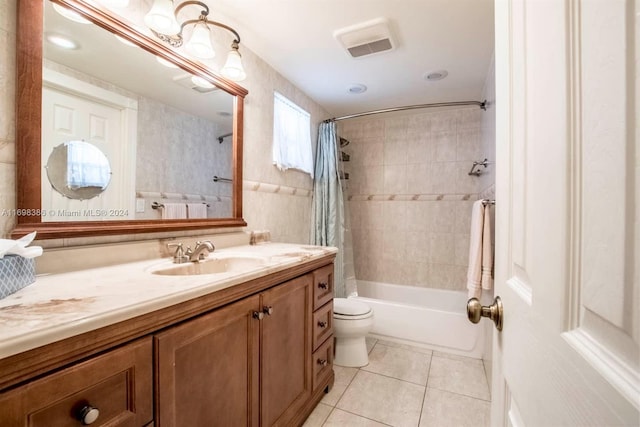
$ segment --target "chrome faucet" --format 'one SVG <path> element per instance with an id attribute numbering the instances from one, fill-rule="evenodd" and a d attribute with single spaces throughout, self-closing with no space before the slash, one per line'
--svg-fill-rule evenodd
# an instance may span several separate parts
<path id="1" fill-rule="evenodd" d="M 207 240 L 208 241 L 197 241 L 195 248 L 193 252 L 189 246 L 184 254 L 188 257 L 190 262 L 197 262 L 205 259 L 208 255 L 210 253 L 214 251 L 215 247 L 212 242 Z"/>
<path id="2" fill-rule="evenodd" d="M 168 243 L 167 246 L 169 248 L 176 247 L 176 250 L 173 256 L 173 263 L 186 263 L 190 261 L 189 256 L 185 255 L 183 248 L 183 244 L 181 243 Z"/>

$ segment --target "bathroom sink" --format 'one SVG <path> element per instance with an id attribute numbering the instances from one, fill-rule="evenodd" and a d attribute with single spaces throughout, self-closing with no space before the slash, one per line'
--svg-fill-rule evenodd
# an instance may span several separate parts
<path id="1" fill-rule="evenodd" d="M 196 275 L 215 274 L 231 272 L 242 272 L 247 271 L 264 266 L 266 263 L 266 258 L 236 256 L 222 257 L 211 258 L 195 263 L 178 264 L 171 267 L 155 270 L 151 274 L 162 275 L 180 276 L 189 275 Z"/>

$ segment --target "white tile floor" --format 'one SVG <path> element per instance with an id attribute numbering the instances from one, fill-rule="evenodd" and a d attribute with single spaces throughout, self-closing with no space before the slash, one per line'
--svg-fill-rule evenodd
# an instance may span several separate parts
<path id="1" fill-rule="evenodd" d="M 334 366 L 336 377 L 334 387 L 323 399 L 309 417 L 303 427 L 368 427 L 372 426 L 417 427 L 480 427 L 489 425 L 490 395 L 486 374 L 481 360 L 469 358 L 388 342 L 367 339 L 370 350 L 368 365 L 360 369 Z"/>

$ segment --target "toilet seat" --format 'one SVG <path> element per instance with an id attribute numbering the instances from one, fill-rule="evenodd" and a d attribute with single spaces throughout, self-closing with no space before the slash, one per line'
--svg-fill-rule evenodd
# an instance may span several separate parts
<path id="1" fill-rule="evenodd" d="M 333 311 L 334 315 L 333 317 L 338 319 L 353 320 L 368 318 L 372 316 L 372 309 L 368 305 L 345 298 L 334 298 L 334 306 Z"/>

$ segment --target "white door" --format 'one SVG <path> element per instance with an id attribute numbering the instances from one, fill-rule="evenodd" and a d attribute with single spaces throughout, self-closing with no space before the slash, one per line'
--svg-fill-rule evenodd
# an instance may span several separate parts
<path id="1" fill-rule="evenodd" d="M 496 182 L 496 292 L 504 304 L 504 329 L 494 333 L 492 424 L 533 427 L 562 425 L 579 426 L 640 425 L 640 286 L 640 255 L 638 213 L 640 197 L 639 100 L 639 0 L 496 0 L 497 173 Z"/>
<path id="2" fill-rule="evenodd" d="M 47 173 L 42 171 L 42 210 L 47 214 L 42 216 L 44 221 L 85 221 L 133 219 L 135 215 L 134 203 L 135 197 L 134 191 L 136 111 L 136 101 L 91 85 L 45 68 L 45 81 L 43 85 L 42 116 L 42 165 L 45 166 L 54 147 L 69 141 L 85 141 L 94 145 L 106 155 L 112 172 L 110 181 L 105 191 L 98 196 L 87 200 L 70 199 L 54 190 L 48 180 Z"/>

